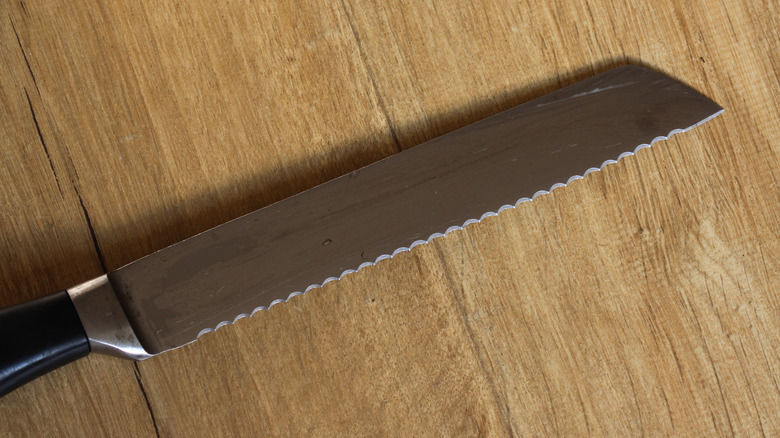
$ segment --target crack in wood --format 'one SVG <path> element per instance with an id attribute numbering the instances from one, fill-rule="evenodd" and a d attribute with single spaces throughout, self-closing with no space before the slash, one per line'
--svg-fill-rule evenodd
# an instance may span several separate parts
<path id="1" fill-rule="evenodd" d="M 29 72 L 37 93 L 40 97 L 40 93 L 36 79 L 22 44 L 21 43 L 20 38 L 13 22 L 13 21 L 9 16 L 9 20 L 16 39 L 24 60 L 26 64 L 28 71 Z"/>
<path id="2" fill-rule="evenodd" d="M 30 98 L 26 88 L 24 88 L 24 91 L 29 107 L 39 140 L 42 146 L 49 164 L 56 183 L 61 197 L 64 196 L 59 180 L 58 176 L 54 168 L 53 162 L 49 151 L 43 136 Z"/>
<path id="3" fill-rule="evenodd" d="M 104 258 L 98 242 L 94 228 L 91 219 L 83 201 L 83 199 L 75 183 L 73 186 L 80 204 L 82 211 L 86 221 L 93 245 L 96 251 L 99 262 L 104 273 L 108 272 Z"/>
<path id="4" fill-rule="evenodd" d="M 377 103 L 382 113 L 396 147 L 397 152 L 401 152 L 403 150 L 396 131 L 391 121 L 372 71 L 367 61 L 360 38 L 345 5 L 343 0 L 341 0 L 341 5 L 347 21 L 358 49 L 359 56 L 364 67 L 373 89 L 377 97 Z"/>
<path id="5" fill-rule="evenodd" d="M 137 362 L 134 363 L 134 374 L 138 385 L 142 393 L 144 399 L 153 424 L 156 436 L 160 438 L 160 434 L 155 415 L 152 409 L 150 401 L 142 381 L 142 377 L 140 371 L 140 369 Z"/>
<path id="6" fill-rule="evenodd" d="M 453 295 L 454 300 L 468 336 L 475 351 L 476 357 L 481 369 L 484 374 L 489 386 L 495 402 L 505 424 L 508 436 L 513 437 L 514 433 L 512 426 L 510 410 L 505 395 L 498 390 L 488 369 L 477 339 L 469 322 L 463 302 L 456 292 L 459 289 L 455 284 L 450 271 L 438 242 L 433 241 L 433 245 L 438 258 L 444 270 L 444 273 Z"/>

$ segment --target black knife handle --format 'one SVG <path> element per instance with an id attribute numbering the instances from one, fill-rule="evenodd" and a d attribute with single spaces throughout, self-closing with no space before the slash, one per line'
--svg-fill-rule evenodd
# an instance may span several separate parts
<path id="1" fill-rule="evenodd" d="M 0 398 L 28 382 L 66 364 L 89 354 L 89 344 L 87 336 L 70 297 L 65 290 L 45 297 L 0 310 Z"/>

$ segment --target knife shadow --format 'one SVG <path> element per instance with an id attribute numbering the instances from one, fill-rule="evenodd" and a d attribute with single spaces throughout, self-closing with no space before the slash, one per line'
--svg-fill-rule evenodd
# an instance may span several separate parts
<path id="1" fill-rule="evenodd" d="M 392 135 L 354 139 L 302 160 L 289 162 L 272 177 L 257 175 L 210 187 L 210 193 L 221 194 L 216 205 L 213 197 L 197 195 L 185 202 L 186 208 L 167 206 L 159 211 L 146 211 L 121 223 L 101 228 L 101 235 L 90 229 L 96 247 L 92 250 L 77 250 L 70 254 L 67 261 L 42 262 L 32 269 L 29 264 L 15 254 L 0 254 L 4 261 L 0 285 L 13 285 L 14 289 L 11 293 L 0 293 L 0 308 L 47 294 L 46 287 L 54 286 L 63 289 L 101 274 L 101 265 L 110 271 L 143 256 L 235 218 L 276 202 L 391 155 L 510 108 L 582 80 L 622 65 L 631 64 L 658 70 L 636 59 L 625 56 L 606 60 L 543 80 L 530 83 L 520 87 L 478 96 L 463 96 L 465 104 L 409 123 L 391 126 Z M 79 233 L 55 232 L 50 237 L 61 241 L 53 243 L 67 248 L 68 239 L 84 235 Z M 137 227 L 137 223 L 153 224 L 141 230 Z M 40 236 L 27 235 L 18 237 L 24 239 L 35 239 Z"/>

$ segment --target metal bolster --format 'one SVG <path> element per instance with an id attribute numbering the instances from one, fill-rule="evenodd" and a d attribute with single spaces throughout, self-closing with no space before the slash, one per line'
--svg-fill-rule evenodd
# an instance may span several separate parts
<path id="1" fill-rule="evenodd" d="M 139 341 L 124 312 L 106 275 L 103 275 L 70 288 L 67 291 L 77 311 L 89 340 L 90 351 L 128 359 L 143 360 L 153 356 L 146 351 Z"/>

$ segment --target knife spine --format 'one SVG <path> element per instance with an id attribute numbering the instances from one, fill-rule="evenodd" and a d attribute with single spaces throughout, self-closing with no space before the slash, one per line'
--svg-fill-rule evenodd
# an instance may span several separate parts
<path id="1" fill-rule="evenodd" d="M 392 258 L 399 254 L 410 250 L 419 245 L 429 243 L 434 239 L 445 236 L 454 231 L 461 230 L 471 224 L 478 223 L 491 216 L 495 216 L 508 209 L 515 208 L 523 203 L 535 200 L 539 196 L 551 193 L 555 189 L 568 186 L 572 182 L 582 179 L 591 173 L 603 170 L 606 166 L 617 163 L 623 158 L 634 155 L 642 149 L 649 148 L 659 141 L 668 139 L 676 134 L 685 132 L 698 126 L 722 114 L 724 109 L 717 112 L 688 127 L 673 129 L 667 135 L 657 136 L 649 142 L 638 145 L 634 150 L 622 153 L 615 159 L 606 160 L 598 167 L 592 167 L 586 170 L 580 175 L 573 175 L 564 183 L 556 183 L 548 190 L 539 190 L 530 197 L 523 197 L 514 203 L 501 206 L 495 212 L 491 211 L 486 212 L 478 219 L 469 219 L 460 226 L 451 226 L 443 232 L 431 234 L 426 240 L 419 239 L 413 242 L 407 247 L 399 247 L 390 254 L 379 255 L 374 262 L 364 262 L 354 269 L 347 269 L 338 276 L 327 277 L 321 284 L 311 284 L 302 291 L 296 291 L 289 294 L 287 298 L 274 300 L 267 306 L 261 306 L 254 308 L 251 312 L 238 314 L 232 321 L 222 321 L 214 327 L 201 330 L 192 342 L 198 339 L 206 333 L 213 332 L 224 326 L 236 323 L 240 319 L 253 316 L 257 312 L 268 309 L 278 304 L 287 302 L 294 297 L 306 294 L 313 289 L 320 288 L 332 281 L 340 280 L 349 274 L 355 273 L 369 266 L 373 266 L 383 260 Z"/>

